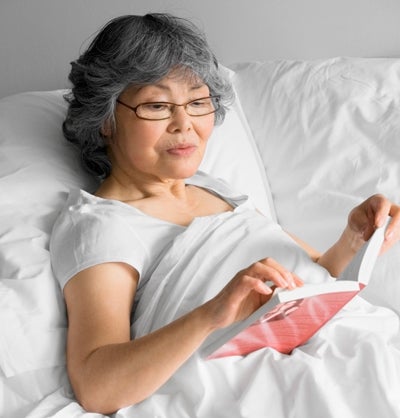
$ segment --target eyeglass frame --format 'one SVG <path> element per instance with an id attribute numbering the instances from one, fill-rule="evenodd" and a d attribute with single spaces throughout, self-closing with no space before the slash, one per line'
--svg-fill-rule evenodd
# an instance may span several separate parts
<path id="1" fill-rule="evenodd" d="M 124 106 L 134 112 L 139 119 L 153 121 L 158 121 L 170 119 L 172 117 L 175 107 L 179 107 L 183 106 L 185 111 L 189 116 L 194 117 L 200 117 L 209 115 L 215 113 L 220 107 L 220 95 L 214 95 L 212 96 L 207 96 L 191 100 L 183 104 L 179 104 L 171 102 L 162 101 L 150 102 L 146 102 L 140 103 L 136 106 L 131 106 L 123 102 L 119 99 L 116 100 L 116 102 Z M 140 106 L 144 105 L 148 105 L 150 104 L 160 104 L 171 105 L 175 106 L 171 110 L 170 116 L 164 118 L 156 119 L 145 118 L 138 115 L 137 110 Z M 195 102 L 204 99 L 210 99 L 215 100 L 214 104 L 215 108 L 213 111 L 203 114 L 199 115 L 192 115 L 187 112 L 186 106 L 193 102 Z"/>

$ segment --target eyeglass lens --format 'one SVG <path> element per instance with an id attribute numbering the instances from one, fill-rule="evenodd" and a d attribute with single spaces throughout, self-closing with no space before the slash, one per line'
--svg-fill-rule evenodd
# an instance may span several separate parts
<path id="1" fill-rule="evenodd" d="M 186 104 L 182 105 L 164 102 L 157 102 L 140 104 L 136 108 L 136 113 L 138 117 L 153 120 L 158 120 L 170 118 L 174 111 L 175 107 L 179 106 L 183 106 L 189 116 L 204 116 L 215 112 L 219 107 L 218 98 L 207 97 L 194 100 Z"/>

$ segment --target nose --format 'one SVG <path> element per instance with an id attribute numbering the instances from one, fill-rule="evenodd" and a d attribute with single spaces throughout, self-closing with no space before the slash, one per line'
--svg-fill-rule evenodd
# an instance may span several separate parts
<path id="1" fill-rule="evenodd" d="M 182 131 L 186 131 L 191 129 L 192 125 L 192 117 L 188 115 L 186 111 L 184 106 L 175 106 L 174 108 L 170 119 L 169 128 L 172 132 L 177 130 Z"/>

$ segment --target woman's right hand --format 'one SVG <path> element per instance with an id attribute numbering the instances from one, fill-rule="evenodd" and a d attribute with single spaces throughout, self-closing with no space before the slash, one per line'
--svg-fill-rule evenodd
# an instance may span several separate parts
<path id="1" fill-rule="evenodd" d="M 253 263 L 248 267 L 238 272 L 234 277 L 215 297 L 205 304 L 207 314 L 211 316 L 210 320 L 214 329 L 223 328 L 235 322 L 246 318 L 268 300 L 271 296 L 275 287 L 292 289 L 303 285 L 303 281 L 295 274 L 289 271 L 272 258 L 266 258 Z M 265 282 L 273 282 L 272 287 L 268 286 Z"/>

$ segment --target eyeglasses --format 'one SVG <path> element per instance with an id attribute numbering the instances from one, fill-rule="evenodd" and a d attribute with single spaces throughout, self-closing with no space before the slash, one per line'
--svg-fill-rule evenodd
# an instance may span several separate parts
<path id="1" fill-rule="evenodd" d="M 187 114 L 194 117 L 205 116 L 216 112 L 220 107 L 220 96 L 209 96 L 207 97 L 199 98 L 188 102 L 184 104 L 179 104 L 168 102 L 150 102 L 142 103 L 134 107 L 130 106 L 117 98 L 117 102 L 122 105 L 135 112 L 136 116 L 141 119 L 155 121 L 169 119 L 173 114 L 175 107 L 183 106 Z"/>

